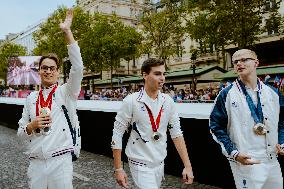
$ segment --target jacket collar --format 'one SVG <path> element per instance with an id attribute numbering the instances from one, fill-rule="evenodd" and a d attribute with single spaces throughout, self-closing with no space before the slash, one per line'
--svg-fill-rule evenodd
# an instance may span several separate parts
<path id="1" fill-rule="evenodd" d="M 256 90 L 259 92 L 261 92 L 264 84 L 258 77 L 257 80 L 257 85 Z M 238 77 L 235 81 L 235 85 L 236 85 L 240 93 L 242 93 L 241 87 L 239 81 L 238 82 L 239 78 Z M 253 90 L 255 90 L 254 88 Z"/>
<path id="2" fill-rule="evenodd" d="M 145 103 L 151 110 L 149 103 L 147 99 L 147 97 L 148 99 L 147 94 L 144 88 L 140 90 L 137 99 L 138 102 Z M 158 109 L 160 109 L 166 100 L 165 95 L 159 91 L 158 94 Z"/>

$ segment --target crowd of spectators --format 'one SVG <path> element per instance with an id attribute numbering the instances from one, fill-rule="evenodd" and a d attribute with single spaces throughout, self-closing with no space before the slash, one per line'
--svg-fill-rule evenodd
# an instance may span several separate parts
<path id="1" fill-rule="evenodd" d="M 195 90 L 191 89 L 189 85 L 185 84 L 182 86 L 165 85 L 161 91 L 169 95 L 173 98 L 175 102 L 182 103 L 186 103 L 213 102 L 217 96 L 220 90 L 221 90 L 226 86 L 230 84 L 230 82 L 225 83 L 221 83 L 217 85 L 208 84 L 208 86 Z M 142 86 L 135 85 L 131 87 L 124 87 L 111 89 L 107 88 L 101 89 L 94 89 L 94 91 L 86 90 L 82 89 L 78 99 L 85 100 L 101 100 L 116 101 L 120 101 L 124 99 L 127 95 L 141 90 Z M 34 89 L 33 87 L 25 88 L 27 87 L 21 88 L 15 88 L 10 87 L 6 88 L 0 88 L 0 96 L 8 97 L 23 98 L 29 95 Z M 282 85 L 280 90 L 283 90 L 284 88 Z"/>
<path id="2" fill-rule="evenodd" d="M 220 88 L 221 87 L 211 87 L 198 89 L 194 91 L 187 85 L 186 86 L 185 84 L 183 88 L 176 88 L 173 86 L 167 86 L 165 85 L 161 91 L 169 95 L 173 98 L 175 102 L 213 102 L 219 92 Z M 121 100 L 129 94 L 141 90 L 141 87 L 132 88 L 129 90 L 125 87 L 121 87 L 123 88 L 111 89 L 96 89 L 92 92 L 88 90 L 85 91 L 84 95 L 84 99 L 87 100 Z"/>

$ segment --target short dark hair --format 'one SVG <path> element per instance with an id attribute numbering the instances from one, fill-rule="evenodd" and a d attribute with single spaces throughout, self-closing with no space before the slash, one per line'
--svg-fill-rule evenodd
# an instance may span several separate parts
<path id="1" fill-rule="evenodd" d="M 42 62 L 46 59 L 50 59 L 54 60 L 57 66 L 57 68 L 58 70 L 60 66 L 60 62 L 58 56 L 54 53 L 50 53 L 46 55 L 44 55 L 42 56 L 39 61 L 39 69 L 40 69 Z"/>
<path id="2" fill-rule="evenodd" d="M 144 72 L 148 74 L 150 73 L 152 67 L 154 67 L 158 66 L 163 65 L 165 64 L 163 60 L 158 59 L 154 58 L 148 58 L 150 59 L 145 60 L 142 65 L 141 70 L 141 74 L 145 73 Z"/>

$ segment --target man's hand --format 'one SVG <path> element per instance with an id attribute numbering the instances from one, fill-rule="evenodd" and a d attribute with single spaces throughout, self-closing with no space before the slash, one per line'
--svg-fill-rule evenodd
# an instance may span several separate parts
<path id="1" fill-rule="evenodd" d="M 29 123 L 26 130 L 28 135 L 30 135 L 31 134 L 33 130 L 40 129 L 46 127 L 50 127 L 51 121 L 52 123 L 51 118 L 49 114 L 45 115 L 40 115 L 35 118 L 37 119 L 35 119 Z"/>
<path id="2" fill-rule="evenodd" d="M 276 150 L 279 155 L 284 155 L 284 149 L 283 146 L 282 148 L 280 144 L 276 144 Z"/>
<path id="3" fill-rule="evenodd" d="M 124 170 L 118 170 L 120 171 L 115 171 L 114 176 L 115 174 L 116 181 L 119 185 L 125 188 L 128 188 L 128 179 L 126 174 Z"/>
<path id="4" fill-rule="evenodd" d="M 66 13 L 66 17 L 64 22 L 59 24 L 60 27 L 62 31 L 66 33 L 66 32 L 70 32 L 72 30 L 70 30 L 73 18 L 73 9 L 68 9 Z"/>
<path id="5" fill-rule="evenodd" d="M 245 154 L 243 154 L 239 153 L 235 159 L 243 165 L 248 165 L 259 164 L 262 162 L 259 160 L 255 160 L 251 159 L 251 157 Z"/>
<path id="6" fill-rule="evenodd" d="M 183 182 L 186 184 L 192 184 L 193 182 L 194 177 L 193 174 L 192 167 L 185 167 L 183 170 L 182 174 L 183 178 Z"/>

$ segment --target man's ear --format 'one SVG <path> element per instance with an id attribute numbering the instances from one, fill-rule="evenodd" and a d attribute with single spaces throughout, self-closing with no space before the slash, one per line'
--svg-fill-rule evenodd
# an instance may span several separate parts
<path id="1" fill-rule="evenodd" d="M 256 67 L 260 66 L 259 65 L 259 61 L 260 60 L 256 59 L 255 64 Z"/>
<path id="2" fill-rule="evenodd" d="M 144 73 L 143 71 L 142 76 L 145 81 L 145 77 L 146 78 L 148 74 L 145 72 Z"/>

